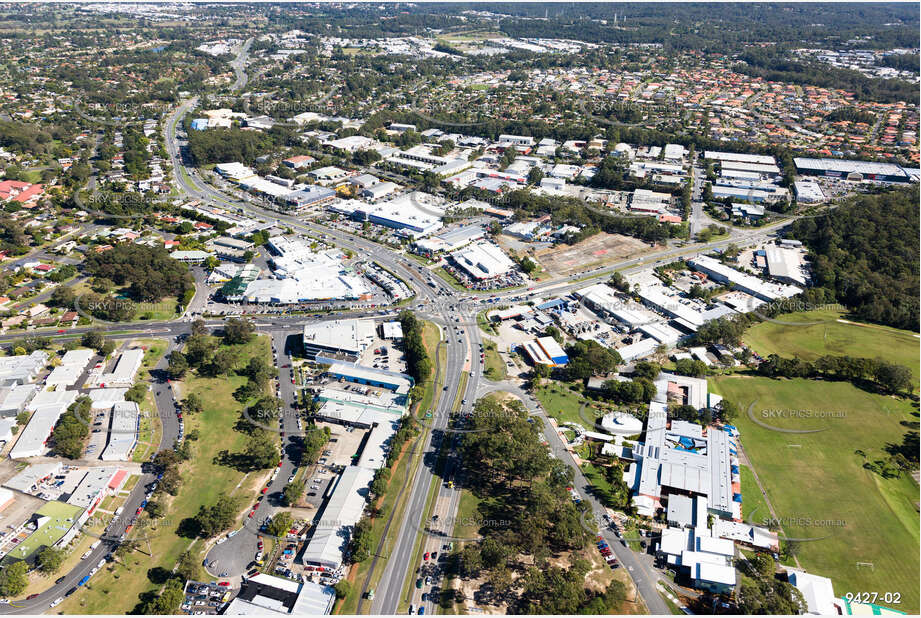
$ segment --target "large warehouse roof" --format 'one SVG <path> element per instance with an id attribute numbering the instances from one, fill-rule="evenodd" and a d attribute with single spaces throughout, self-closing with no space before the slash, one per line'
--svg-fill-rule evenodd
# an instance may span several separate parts
<path id="1" fill-rule="evenodd" d="M 758 155 L 754 154 L 713 151 L 707 150 L 704 154 L 704 158 L 722 161 L 730 161 L 743 162 L 757 164 L 774 165 L 775 161 L 774 157 L 766 155 Z"/>
<path id="2" fill-rule="evenodd" d="M 812 170 L 838 172 L 844 174 L 854 173 L 898 177 L 903 177 L 907 180 L 907 174 L 896 164 L 823 158 L 822 159 L 797 157 L 793 159 L 797 170 Z"/>
<path id="3" fill-rule="evenodd" d="M 374 469 L 353 466 L 349 466 L 341 474 L 330 498 L 319 519 L 316 524 L 314 533 L 301 558 L 305 564 L 315 564 L 334 569 L 341 565 L 343 551 L 347 544 L 351 533 L 351 529 L 360 519 L 366 504 L 368 487 L 374 476 Z"/>

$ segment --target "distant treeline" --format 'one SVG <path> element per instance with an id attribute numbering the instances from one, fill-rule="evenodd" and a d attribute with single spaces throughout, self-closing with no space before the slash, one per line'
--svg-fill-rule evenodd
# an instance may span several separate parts
<path id="1" fill-rule="evenodd" d="M 734 67 L 741 73 L 771 81 L 778 81 L 853 91 L 859 99 L 888 103 L 903 101 L 917 105 L 921 99 L 917 85 L 903 80 L 870 78 L 855 70 L 838 68 L 823 63 L 792 59 L 790 51 L 779 47 L 767 47 L 763 48 L 752 48 L 741 55 L 741 59 L 746 63 Z"/>
<path id="2" fill-rule="evenodd" d="M 910 392 L 912 387 L 912 371 L 907 367 L 878 359 L 844 356 L 825 355 L 811 362 L 798 358 L 785 358 L 773 353 L 758 365 L 758 373 L 769 377 L 806 378 L 822 378 L 855 382 L 871 382 L 885 392 L 895 394 Z"/>

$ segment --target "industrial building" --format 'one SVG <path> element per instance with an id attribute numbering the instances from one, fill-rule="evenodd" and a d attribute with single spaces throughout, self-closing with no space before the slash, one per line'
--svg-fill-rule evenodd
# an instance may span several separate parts
<path id="1" fill-rule="evenodd" d="M 717 303 L 710 305 L 693 299 L 683 298 L 671 289 L 658 284 L 647 284 L 640 287 L 637 293 L 644 304 L 674 319 L 674 324 L 689 332 L 696 332 L 699 327 L 708 321 L 732 314 L 733 310 L 723 304 Z"/>
<path id="2" fill-rule="evenodd" d="M 452 253 L 451 257 L 454 263 L 474 279 L 479 280 L 492 279 L 506 274 L 515 268 L 515 263 L 496 244 L 486 241 L 480 241 L 464 249 Z"/>
<path id="3" fill-rule="evenodd" d="M 754 154 L 713 151 L 704 151 L 704 159 L 714 160 L 722 162 L 736 162 L 767 165 L 775 165 L 775 161 L 774 157 L 766 155 L 758 155 Z"/>
<path id="4" fill-rule="evenodd" d="M 34 384 L 19 384 L 0 388 L 0 418 L 10 417 L 14 417 L 24 410 L 31 399 L 38 390 L 40 385 Z"/>
<path id="5" fill-rule="evenodd" d="M 505 134 L 499 135 L 498 145 L 502 147 L 510 145 L 517 146 L 522 146 L 529 147 L 533 146 L 535 142 L 533 137 L 527 136 L 521 136 Z"/>
<path id="6" fill-rule="evenodd" d="M 389 339 L 399 341 L 403 339 L 403 332 L 401 324 L 399 321 L 390 321 L 381 323 L 381 337 L 384 339 Z"/>
<path id="7" fill-rule="evenodd" d="M 796 157 L 794 163 L 799 174 L 830 177 L 856 181 L 870 180 L 883 182 L 904 183 L 910 182 L 910 177 L 900 166 L 890 163 L 867 162 L 825 158 L 821 159 Z"/>
<path id="8" fill-rule="evenodd" d="M 303 331 L 303 342 L 305 354 L 309 359 L 332 364 L 338 361 L 355 362 L 373 341 L 375 337 L 375 327 L 372 320 L 347 319 L 306 324 Z"/>
<path id="9" fill-rule="evenodd" d="M 180 262 L 188 264 L 198 264 L 205 261 L 212 256 L 212 253 L 200 250 L 177 250 L 170 253 L 170 257 Z"/>
<path id="10" fill-rule="evenodd" d="M 644 189 L 638 189 L 633 192 L 630 203 L 630 208 L 632 211 L 653 214 L 662 214 L 671 206 L 671 195 L 667 193 L 656 192 Z"/>
<path id="11" fill-rule="evenodd" d="M 120 356 L 112 372 L 106 373 L 91 371 L 87 377 L 83 387 L 92 389 L 101 388 L 118 388 L 131 387 L 134 383 L 136 374 L 141 367 L 145 351 L 140 348 L 133 348 L 124 351 Z"/>
<path id="12" fill-rule="evenodd" d="M 245 615 L 257 616 L 272 615 L 315 616 L 331 614 L 336 598 L 335 590 L 331 587 L 307 581 L 297 582 L 263 573 L 259 573 L 250 578 L 245 579 L 237 596 L 231 600 L 222 613 L 224 615 Z"/>
<path id="13" fill-rule="evenodd" d="M 624 363 L 629 363 L 652 355 L 660 345 L 660 342 L 652 338 L 647 337 L 635 340 L 633 343 L 617 348 L 616 350 Z"/>
<path id="14" fill-rule="evenodd" d="M 37 350 L 28 355 L 0 357 L 0 386 L 10 386 L 26 384 L 33 381 L 39 374 L 48 362 L 48 354 L 41 350 Z"/>
<path id="15" fill-rule="evenodd" d="M 383 182 L 379 182 L 368 187 L 364 188 L 359 192 L 360 196 L 371 201 L 375 201 L 391 195 L 399 189 L 399 186 L 395 183 L 388 181 Z"/>
<path id="16" fill-rule="evenodd" d="M 788 194 L 786 189 L 779 187 L 774 187 L 754 188 L 746 186 L 736 186 L 725 184 L 712 184 L 711 189 L 714 198 L 718 200 L 723 200 L 726 198 L 746 200 L 750 202 L 759 203 L 773 203 L 781 201 L 787 198 Z"/>
<path id="17" fill-rule="evenodd" d="M 329 183 L 344 180 L 349 175 L 346 171 L 334 166 L 328 166 L 309 171 L 306 175 L 318 182 L 325 183 Z"/>
<path id="18" fill-rule="evenodd" d="M 385 388 L 397 394 L 407 396 L 415 382 L 411 377 L 405 374 L 353 364 L 341 362 L 336 362 L 330 366 L 327 372 L 329 376 L 349 382 L 359 384 Z"/>
<path id="19" fill-rule="evenodd" d="M 138 437 L 140 421 L 140 412 L 137 402 L 122 401 L 114 404 L 112 408 L 108 443 L 101 456 L 103 461 L 128 461 L 138 441 Z"/>
<path id="20" fill-rule="evenodd" d="M 789 298 L 803 291 L 797 286 L 770 283 L 727 266 L 715 259 L 708 256 L 698 256 L 686 262 L 695 270 L 704 273 L 714 280 L 720 283 L 731 283 L 733 288 L 741 290 L 767 302 Z"/>
<path id="21" fill-rule="evenodd" d="M 525 352 L 530 359 L 532 363 L 537 364 L 547 365 L 555 367 L 562 366 L 568 363 L 568 356 L 556 340 L 551 337 L 539 337 L 539 338 L 526 342 L 522 346 Z"/>
<path id="22" fill-rule="evenodd" d="M 770 245 L 765 248 L 765 255 L 768 274 L 773 278 L 785 283 L 801 286 L 806 286 L 807 280 L 802 259 L 803 254 L 800 250 L 785 248 L 774 245 Z"/>
<path id="23" fill-rule="evenodd" d="M 59 391 L 69 394 L 63 401 L 47 405 L 35 406 L 31 404 L 29 406 L 34 412 L 27 425 L 19 434 L 18 438 L 9 455 L 13 459 L 20 459 L 40 456 L 46 452 L 46 444 L 57 422 L 67 409 L 69 405 L 77 399 L 77 391 Z"/>
<path id="24" fill-rule="evenodd" d="M 369 487 L 375 473 L 373 469 L 356 466 L 347 466 L 337 479 L 335 487 L 317 520 L 311 537 L 301 556 L 303 565 L 319 567 L 330 570 L 336 570 L 343 565 L 343 553 L 347 547 L 353 526 L 360 520 L 367 502 Z"/>
<path id="25" fill-rule="evenodd" d="M 45 381 L 45 386 L 74 386 L 82 373 L 88 364 L 96 355 L 96 351 L 85 349 L 69 350 L 62 358 L 60 365 L 54 368 Z"/>
<path id="26" fill-rule="evenodd" d="M 815 181 L 799 180 L 794 183 L 794 191 L 798 203 L 817 203 L 824 202 L 826 198 L 819 184 Z"/>

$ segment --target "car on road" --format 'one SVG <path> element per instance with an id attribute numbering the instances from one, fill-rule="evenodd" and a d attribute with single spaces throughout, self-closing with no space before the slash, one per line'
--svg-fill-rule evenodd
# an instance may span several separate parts
<path id="1" fill-rule="evenodd" d="M 26 600 L 31 600 L 39 596 L 39 593 L 35 593 L 28 595 L 26 598 Z"/>
<path id="2" fill-rule="evenodd" d="M 50 606 L 48 607 L 53 608 L 55 607 L 64 601 L 64 597 L 58 597 L 58 598 L 51 602 Z"/>

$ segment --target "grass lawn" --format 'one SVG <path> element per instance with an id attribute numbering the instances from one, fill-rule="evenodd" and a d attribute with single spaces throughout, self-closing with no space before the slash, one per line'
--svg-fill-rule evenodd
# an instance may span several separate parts
<path id="1" fill-rule="evenodd" d="M 586 478 L 594 489 L 594 493 L 605 506 L 612 508 L 622 508 L 623 505 L 619 505 L 616 499 L 611 485 L 604 475 L 604 468 L 587 462 L 582 464 L 582 471 Z"/>
<path id="2" fill-rule="evenodd" d="M 754 475 L 752 471 L 748 466 L 740 465 L 741 483 L 741 489 L 744 500 L 742 509 L 744 521 L 753 523 L 770 517 L 770 512 L 762 494 L 756 483 Z"/>
<path id="3" fill-rule="evenodd" d="M 487 313 L 493 309 L 486 309 L 486 310 L 479 312 L 476 317 L 479 328 L 484 332 L 491 335 L 498 335 L 498 332 L 496 330 L 486 317 Z"/>
<path id="4" fill-rule="evenodd" d="M 744 411 L 755 400 L 753 412 L 760 421 L 785 429 L 824 429 L 817 433 L 793 434 L 774 431 L 757 425 L 743 412 L 736 422 L 740 430 L 743 448 L 754 466 L 783 525 L 786 537 L 818 540 L 801 542 L 798 557 L 805 570 L 832 578 L 837 596 L 854 591 L 890 591 L 902 593 L 898 610 L 918 613 L 919 542 L 918 487 L 908 474 L 886 480 L 863 467 L 864 459 L 857 451 L 864 452 L 868 461 L 885 458 L 886 443 L 900 443 L 908 428 L 900 422 L 917 423 L 917 409 L 908 401 L 867 393 L 846 382 L 828 382 L 804 380 L 776 380 L 736 375 L 719 377 L 710 381 L 715 391 L 740 403 Z M 782 411 L 780 415 L 764 417 L 764 410 Z M 815 418 L 821 413 L 837 413 L 835 417 Z M 782 412 L 804 411 L 786 415 Z"/>
<path id="5" fill-rule="evenodd" d="M 62 613 L 107 614 L 131 613 L 143 592 L 158 591 L 162 585 L 152 583 L 148 576 L 149 570 L 159 568 L 171 570 L 182 553 L 188 549 L 199 559 L 205 542 L 178 536 L 177 529 L 184 519 L 194 516 L 202 505 L 212 505 L 220 495 L 231 493 L 244 477 L 244 473 L 214 463 L 215 457 L 223 448 L 236 453 L 245 447 L 248 437 L 232 430 L 242 407 L 232 396 L 233 391 L 246 380 L 242 377 L 231 375 L 214 378 L 200 378 L 189 374 L 180 386 L 183 395 L 194 391 L 206 403 L 203 413 L 186 417 L 186 430 L 198 429 L 203 438 L 193 443 L 193 458 L 181 467 L 183 484 L 176 497 L 162 496 L 168 504 L 167 515 L 160 520 L 156 531 L 142 527 L 149 537 L 152 556 L 148 554 L 147 543 L 142 543 L 141 549 L 127 557 L 124 564 L 118 564 L 97 574 L 89 584 L 67 599 L 59 608 Z M 241 365 L 253 355 L 258 353 L 271 362 L 269 339 L 261 335 L 248 344 L 238 347 Z M 218 435 L 221 439 L 207 439 Z M 203 569 L 199 576 L 206 577 Z"/>
<path id="6" fill-rule="evenodd" d="M 913 372 L 915 389 L 919 380 L 919 337 L 908 331 L 870 324 L 837 322 L 838 319 L 847 319 L 845 314 L 830 309 L 780 315 L 775 320 L 786 322 L 820 322 L 810 326 L 784 325 L 772 322 L 763 322 L 748 329 L 743 338 L 750 347 L 763 356 L 774 353 L 787 357 L 796 356 L 811 361 L 824 354 L 843 355 L 873 358 L 878 357 L 909 367 Z"/>
<path id="7" fill-rule="evenodd" d="M 485 364 L 485 375 L 490 379 L 496 381 L 506 380 L 508 374 L 505 362 L 499 354 L 496 344 L 491 341 L 484 342 Z"/>
<path id="8" fill-rule="evenodd" d="M 577 423 L 588 429 L 586 421 L 579 416 L 579 410 L 584 399 L 581 394 L 571 391 L 566 384 L 558 382 L 548 382 L 537 388 L 534 393 L 550 416 L 556 419 L 558 423 L 569 422 Z"/>

